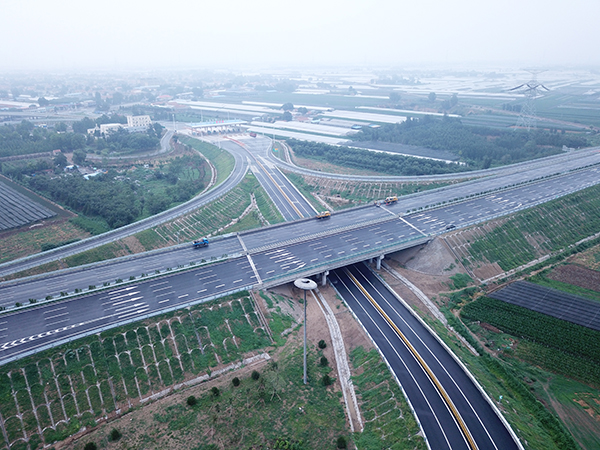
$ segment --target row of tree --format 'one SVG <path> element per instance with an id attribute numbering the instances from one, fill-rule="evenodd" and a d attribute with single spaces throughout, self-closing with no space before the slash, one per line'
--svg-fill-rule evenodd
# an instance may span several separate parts
<path id="1" fill-rule="evenodd" d="M 19 125 L 10 125 L 6 124 L 0 127 L 0 157 L 23 155 L 36 153 L 47 152 L 57 149 L 62 149 L 66 151 L 71 151 L 85 147 L 87 141 L 85 136 L 75 133 L 59 133 L 54 130 L 37 127 L 32 123 L 24 120 Z"/>
<path id="2" fill-rule="evenodd" d="M 483 127 L 472 127 L 463 125 L 459 118 L 424 116 L 422 119 L 410 118 L 401 124 L 387 124 L 377 128 L 365 127 L 354 136 L 354 140 L 388 142 L 419 146 L 437 150 L 445 150 L 456 154 L 463 161 L 476 167 L 487 167 L 537 158 L 557 153 L 562 150 L 563 144 L 574 149 L 589 145 L 585 138 L 541 130 L 528 132 L 519 130 L 506 130 Z"/>
<path id="3" fill-rule="evenodd" d="M 345 147 L 288 139 L 287 141 L 297 155 L 329 162 L 334 164 L 352 168 L 371 170 L 379 173 L 399 176 L 404 175 L 424 175 L 450 173 L 469 170 L 466 166 L 461 166 L 457 164 L 450 164 L 440 161 L 416 158 Z"/>

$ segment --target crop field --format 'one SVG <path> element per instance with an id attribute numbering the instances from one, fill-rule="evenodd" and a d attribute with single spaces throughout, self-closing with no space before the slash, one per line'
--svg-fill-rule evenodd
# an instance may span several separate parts
<path id="1" fill-rule="evenodd" d="M 589 328 L 600 331 L 600 303 L 554 289 L 525 281 L 517 281 L 489 295 L 492 298 L 523 307 Z"/>
<path id="2" fill-rule="evenodd" d="M 37 449 L 63 439 L 86 426 L 95 426 L 99 421 L 116 416 L 152 399 L 166 394 L 186 380 L 201 381 L 210 377 L 212 370 L 240 361 L 243 356 L 272 345 L 267 325 L 257 313 L 252 299 L 246 292 L 240 294 L 166 315 L 125 328 L 113 330 L 66 345 L 2 367 L 0 371 L 0 425 L 3 437 L 0 447 L 14 449 Z M 291 318 L 284 318 L 289 327 Z"/>
<path id="3" fill-rule="evenodd" d="M 0 231 L 6 230 L 24 225 L 55 216 L 56 213 L 46 208 L 40 204 L 30 199 L 11 188 L 0 180 Z"/>
<path id="4" fill-rule="evenodd" d="M 446 236 L 445 240 L 464 264 L 471 268 L 477 276 L 479 268 L 483 265 L 498 265 L 500 271 L 508 271 L 541 257 L 563 249 L 598 232 L 600 228 L 600 186 L 595 186 L 495 221 L 489 222 L 452 233 Z"/>
<path id="5" fill-rule="evenodd" d="M 598 293 L 598 300 L 600 300 L 600 272 L 575 264 L 557 266 L 547 277 L 553 280 L 577 286 L 584 289 L 594 291 Z"/>
<path id="6" fill-rule="evenodd" d="M 528 343 L 524 344 L 519 354 L 525 359 L 549 370 L 575 377 L 585 382 L 600 386 L 600 332 L 563 320 L 519 306 L 488 297 L 482 297 L 462 307 L 460 315 L 464 319 L 471 322 L 480 322 L 489 324 L 507 333 L 519 338 L 525 339 Z M 535 351 L 530 350 L 535 347 Z"/>

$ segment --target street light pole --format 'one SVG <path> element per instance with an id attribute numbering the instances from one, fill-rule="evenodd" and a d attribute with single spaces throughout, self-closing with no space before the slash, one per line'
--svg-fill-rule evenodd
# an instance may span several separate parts
<path id="1" fill-rule="evenodd" d="M 306 278 L 302 278 L 294 281 L 294 285 L 298 288 L 304 290 L 304 365 L 303 380 L 304 384 L 307 384 L 307 353 L 306 349 L 307 345 L 307 322 L 306 307 L 307 309 L 306 291 L 316 289 L 317 285 L 314 281 Z"/>

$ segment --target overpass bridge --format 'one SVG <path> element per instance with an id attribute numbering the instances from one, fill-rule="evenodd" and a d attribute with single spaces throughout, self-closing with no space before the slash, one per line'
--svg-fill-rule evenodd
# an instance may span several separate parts
<path id="1" fill-rule="evenodd" d="M 109 280 L 112 291 L 83 289 L 86 296 L 61 301 L 61 322 L 48 322 L 46 313 L 56 307 L 56 303 L 44 304 L 3 317 L 6 323 L 0 332 L 0 362 L 73 338 L 209 300 L 241 290 L 279 285 L 300 277 L 317 276 L 324 280 L 330 270 L 368 259 L 380 260 L 387 254 L 424 243 L 447 230 L 464 227 L 515 212 L 600 183 L 599 166 L 591 166 L 570 173 L 432 208 L 407 213 L 405 203 L 376 207 L 372 205 L 335 214 L 326 220 L 306 219 L 224 237 L 213 241 L 209 248 L 196 250 L 187 245 L 107 262 L 4 283 L 0 287 L 0 305 L 10 307 L 17 302 L 27 304 L 30 298 L 57 297 L 70 286 L 72 290 L 90 285 L 103 286 L 102 280 Z M 105 307 L 118 298 L 135 293 L 135 302 L 118 311 Z M 127 273 L 135 273 L 134 280 L 114 285 L 115 276 L 127 280 Z M 138 274 L 152 274 L 158 271 L 162 281 Z M 160 282 L 160 293 L 152 287 Z M 183 260 L 193 264 L 180 264 Z"/>

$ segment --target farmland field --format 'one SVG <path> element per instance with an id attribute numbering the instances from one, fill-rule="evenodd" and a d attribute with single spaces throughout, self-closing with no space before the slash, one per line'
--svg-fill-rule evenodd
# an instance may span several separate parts
<path id="1" fill-rule="evenodd" d="M 517 281 L 500 290 L 493 292 L 490 297 L 564 320 L 589 328 L 600 331 L 600 303 L 554 289 L 523 281 Z"/>
<path id="2" fill-rule="evenodd" d="M 520 339 L 525 339 L 534 345 L 546 348 L 531 353 L 529 360 L 550 370 L 578 378 L 585 382 L 600 386 L 600 332 L 563 320 L 519 306 L 488 297 L 482 297 L 464 306 L 460 314 L 463 319 L 472 322 L 477 322 L 489 324 Z"/>
<path id="3" fill-rule="evenodd" d="M 56 213 L 21 194 L 4 183 L 0 181 L 0 231 L 6 230 L 42 220 L 55 216 Z"/>

